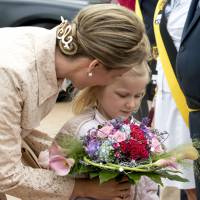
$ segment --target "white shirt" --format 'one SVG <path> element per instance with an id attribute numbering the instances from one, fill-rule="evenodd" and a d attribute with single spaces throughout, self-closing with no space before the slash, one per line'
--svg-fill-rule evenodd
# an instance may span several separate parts
<path id="1" fill-rule="evenodd" d="M 165 144 L 168 149 L 174 149 L 177 145 L 186 143 L 190 143 L 191 141 L 189 130 L 186 126 L 179 111 L 178 110 L 175 103 L 170 91 L 167 81 L 164 74 L 160 60 L 158 60 L 157 67 L 158 73 L 157 80 L 158 90 L 156 98 L 155 107 L 155 127 L 161 130 L 169 132 L 169 136 L 165 142 Z M 166 15 L 168 19 L 167 26 L 168 31 L 174 42 L 176 48 L 179 49 L 184 24 L 186 20 L 188 10 L 192 0 L 172 0 L 170 5 L 168 6 L 166 11 Z M 186 168 L 181 167 L 183 174 L 182 176 L 190 180 L 186 183 L 177 182 L 175 181 L 163 180 L 165 186 L 172 186 L 177 187 L 181 189 L 189 189 L 195 187 L 193 167 L 191 162 L 190 167 Z"/>

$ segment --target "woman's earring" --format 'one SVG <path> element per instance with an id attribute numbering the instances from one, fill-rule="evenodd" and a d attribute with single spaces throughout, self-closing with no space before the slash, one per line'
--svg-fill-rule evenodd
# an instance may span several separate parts
<path id="1" fill-rule="evenodd" d="M 89 72 L 88 75 L 88 77 L 92 77 L 93 73 L 92 75 L 92 72 Z"/>

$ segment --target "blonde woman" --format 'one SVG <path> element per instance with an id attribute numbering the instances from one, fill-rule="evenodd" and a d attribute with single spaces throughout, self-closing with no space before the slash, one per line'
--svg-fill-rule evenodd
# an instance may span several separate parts
<path id="1" fill-rule="evenodd" d="M 112 83 L 106 86 L 101 86 L 91 87 L 86 89 L 79 93 L 74 102 L 73 109 L 76 115 L 64 125 L 60 132 L 57 136 L 59 138 L 60 134 L 72 134 L 78 137 L 86 135 L 90 129 L 95 128 L 100 124 L 108 120 L 118 117 L 128 118 L 131 114 L 139 109 L 141 101 L 145 93 L 146 86 L 150 80 L 149 69 L 146 63 L 142 63 L 142 64 L 127 72 L 120 77 L 115 79 Z M 144 176 L 137 186 L 130 187 L 129 189 L 121 189 L 117 196 L 118 199 L 124 198 L 122 199 L 141 200 L 158 200 L 157 191 L 158 188 L 157 185 Z M 97 191 L 96 195 L 96 199 L 102 199 Z M 91 199 L 89 198 L 81 198 L 81 196 L 74 199 Z"/>
<path id="2" fill-rule="evenodd" d="M 57 27 L 51 30 L 36 27 L 4 28 L 0 29 L 0 112 L 0 192 L 5 192 L 9 194 L 20 198 L 24 200 L 66 200 L 72 195 L 80 195 L 87 196 L 88 191 L 92 188 L 97 191 L 101 191 L 101 187 L 107 188 L 107 184 L 100 187 L 95 181 L 90 181 L 84 182 L 65 177 L 66 178 L 56 176 L 53 172 L 43 169 L 35 169 L 22 163 L 22 156 L 21 149 L 23 140 L 26 140 L 36 152 L 46 148 L 50 142 L 47 134 L 34 130 L 39 125 L 41 120 L 50 112 L 55 103 L 60 88 L 64 79 L 71 80 L 75 87 L 81 89 L 88 86 L 101 85 L 106 85 L 115 78 L 126 72 L 137 63 L 141 63 L 148 56 L 148 44 L 143 25 L 134 13 L 117 5 L 103 4 L 97 5 L 89 6 L 80 11 L 71 23 L 62 18 L 62 23 Z M 114 199 L 121 185 L 114 183 L 110 183 L 114 189 L 99 194 L 101 199 Z M 130 186 L 124 184 L 125 188 Z"/>

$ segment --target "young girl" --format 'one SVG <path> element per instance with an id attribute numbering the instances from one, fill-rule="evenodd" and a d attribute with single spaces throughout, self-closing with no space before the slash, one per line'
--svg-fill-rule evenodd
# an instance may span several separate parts
<path id="1" fill-rule="evenodd" d="M 60 132 L 60 133 L 65 134 L 73 134 L 79 137 L 87 134 L 89 129 L 96 127 L 107 120 L 118 117 L 128 118 L 132 113 L 137 111 L 140 105 L 142 99 L 145 93 L 146 86 L 150 79 L 150 72 L 147 64 L 143 63 L 142 65 L 136 67 L 115 80 L 110 85 L 102 87 L 98 86 L 88 88 L 79 93 L 73 104 L 73 110 L 76 115 L 64 125 Z M 158 199 L 157 192 L 157 186 L 151 180 L 144 176 L 137 186 L 133 186 L 127 195 L 128 199 L 144 200 L 146 199 L 150 200 L 154 200 Z"/>

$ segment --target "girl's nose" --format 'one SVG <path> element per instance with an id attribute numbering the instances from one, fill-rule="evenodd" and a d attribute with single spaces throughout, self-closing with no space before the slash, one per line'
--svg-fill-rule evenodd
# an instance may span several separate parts
<path id="1" fill-rule="evenodd" d="M 139 104 L 135 98 L 130 98 L 128 102 L 127 101 L 127 105 L 128 109 L 133 110 L 137 109 L 138 108 L 138 104 Z"/>

